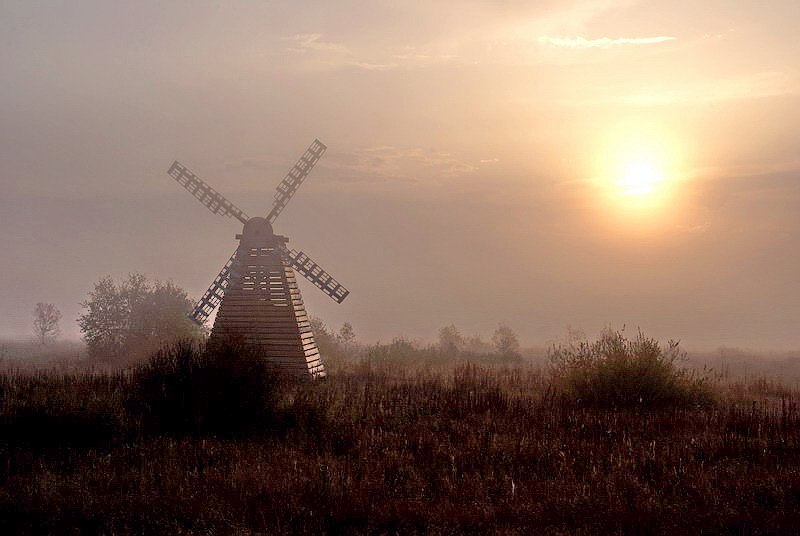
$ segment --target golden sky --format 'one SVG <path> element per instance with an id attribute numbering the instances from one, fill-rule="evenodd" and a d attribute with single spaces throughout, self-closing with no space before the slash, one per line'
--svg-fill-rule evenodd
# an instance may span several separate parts
<path id="1" fill-rule="evenodd" d="M 0 336 L 26 336 L 34 302 L 53 301 L 65 312 L 65 333 L 78 336 L 71 323 L 86 292 L 101 275 L 141 271 L 201 294 L 234 248 L 238 223 L 211 215 L 164 174 L 177 158 L 251 215 L 267 211 L 276 184 L 315 136 L 330 150 L 275 225 L 353 292 L 340 307 L 308 285 L 302 288 L 308 308 L 335 326 L 348 319 L 366 340 L 387 340 L 398 334 L 431 339 L 441 325 L 454 323 L 467 333 L 489 334 L 500 320 L 514 327 L 528 345 L 542 345 L 563 335 L 567 324 L 594 333 L 606 325 L 637 327 L 657 337 L 682 339 L 690 347 L 798 348 L 800 344 L 799 234 L 800 160 L 796 146 L 800 127 L 800 1 L 578 0 L 529 2 L 473 1 L 274 2 L 3 2 L 0 6 L 0 134 L 2 236 Z"/>

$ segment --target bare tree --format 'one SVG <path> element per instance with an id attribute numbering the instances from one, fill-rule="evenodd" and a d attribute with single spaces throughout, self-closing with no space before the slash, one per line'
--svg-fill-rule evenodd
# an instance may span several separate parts
<path id="1" fill-rule="evenodd" d="M 33 332 L 36 339 L 43 345 L 56 339 L 61 333 L 59 322 L 62 316 L 61 313 L 55 305 L 51 303 L 44 303 L 40 302 L 35 305 L 33 312 Z"/>

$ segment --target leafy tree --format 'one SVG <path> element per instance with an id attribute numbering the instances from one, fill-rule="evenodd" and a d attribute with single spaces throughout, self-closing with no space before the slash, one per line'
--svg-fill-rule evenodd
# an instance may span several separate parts
<path id="1" fill-rule="evenodd" d="M 349 322 L 345 322 L 340 329 L 336 336 L 336 338 L 339 344 L 346 348 L 350 346 L 354 342 L 356 337 L 354 331 L 353 326 Z"/>
<path id="2" fill-rule="evenodd" d="M 55 305 L 51 303 L 44 303 L 40 302 L 35 305 L 33 312 L 33 332 L 36 339 L 43 345 L 56 339 L 61 333 L 59 322 L 62 316 L 61 313 Z"/>
<path id="3" fill-rule="evenodd" d="M 77 319 L 91 358 L 116 362 L 129 361 L 143 357 L 167 343 L 179 339 L 200 337 L 204 331 L 186 316 L 192 309 L 192 302 L 185 291 L 171 282 L 149 282 L 144 275 L 135 273 L 119 284 L 115 284 L 112 278 L 107 276 L 100 279 L 89 294 L 89 298 L 80 305 L 87 310 Z"/>
<path id="4" fill-rule="evenodd" d="M 578 328 L 574 328 L 570 325 L 566 325 L 566 343 L 568 346 L 582 342 L 587 340 L 586 333 L 582 329 Z"/>
<path id="5" fill-rule="evenodd" d="M 321 355 L 325 362 L 339 358 L 341 353 L 337 335 L 321 318 L 313 316 L 309 316 L 309 322 Z"/>
<path id="6" fill-rule="evenodd" d="M 464 353 L 465 353 L 471 356 L 484 356 L 492 352 L 492 346 L 483 340 L 479 334 L 476 334 L 472 336 L 466 337 L 465 342 Z"/>
<path id="7" fill-rule="evenodd" d="M 497 353 L 504 357 L 518 357 L 520 346 L 516 333 L 507 325 L 501 323 L 495 331 L 492 337 L 492 343 Z"/>
<path id="8" fill-rule="evenodd" d="M 439 331 L 439 343 L 440 349 L 444 354 L 451 355 L 457 355 L 465 348 L 465 340 L 463 336 L 455 325 L 451 323 L 451 325 L 443 327 Z"/>

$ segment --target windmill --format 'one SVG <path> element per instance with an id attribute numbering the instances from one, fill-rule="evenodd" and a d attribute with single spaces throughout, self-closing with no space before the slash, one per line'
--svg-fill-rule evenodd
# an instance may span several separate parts
<path id="1" fill-rule="evenodd" d="M 250 217 L 176 160 L 168 170 L 168 174 L 191 193 L 213 213 L 236 218 L 244 225 L 242 233 L 235 235 L 240 244 L 188 316 L 202 326 L 213 311 L 220 306 L 211 333 L 211 341 L 240 340 L 255 347 L 265 360 L 284 370 L 314 377 L 325 377 L 325 372 L 295 276 L 297 271 L 339 304 L 350 293 L 306 254 L 287 247 L 288 238 L 274 233 L 271 226 L 328 147 L 316 139 L 278 185 L 271 209 L 266 217 Z"/>

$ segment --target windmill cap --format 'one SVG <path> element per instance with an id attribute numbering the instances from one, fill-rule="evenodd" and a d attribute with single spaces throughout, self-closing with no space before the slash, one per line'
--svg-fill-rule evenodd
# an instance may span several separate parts
<path id="1" fill-rule="evenodd" d="M 275 236 L 272 226 L 264 217 L 251 217 L 245 224 L 241 235 L 237 235 L 236 237 L 248 242 L 270 240 Z"/>

